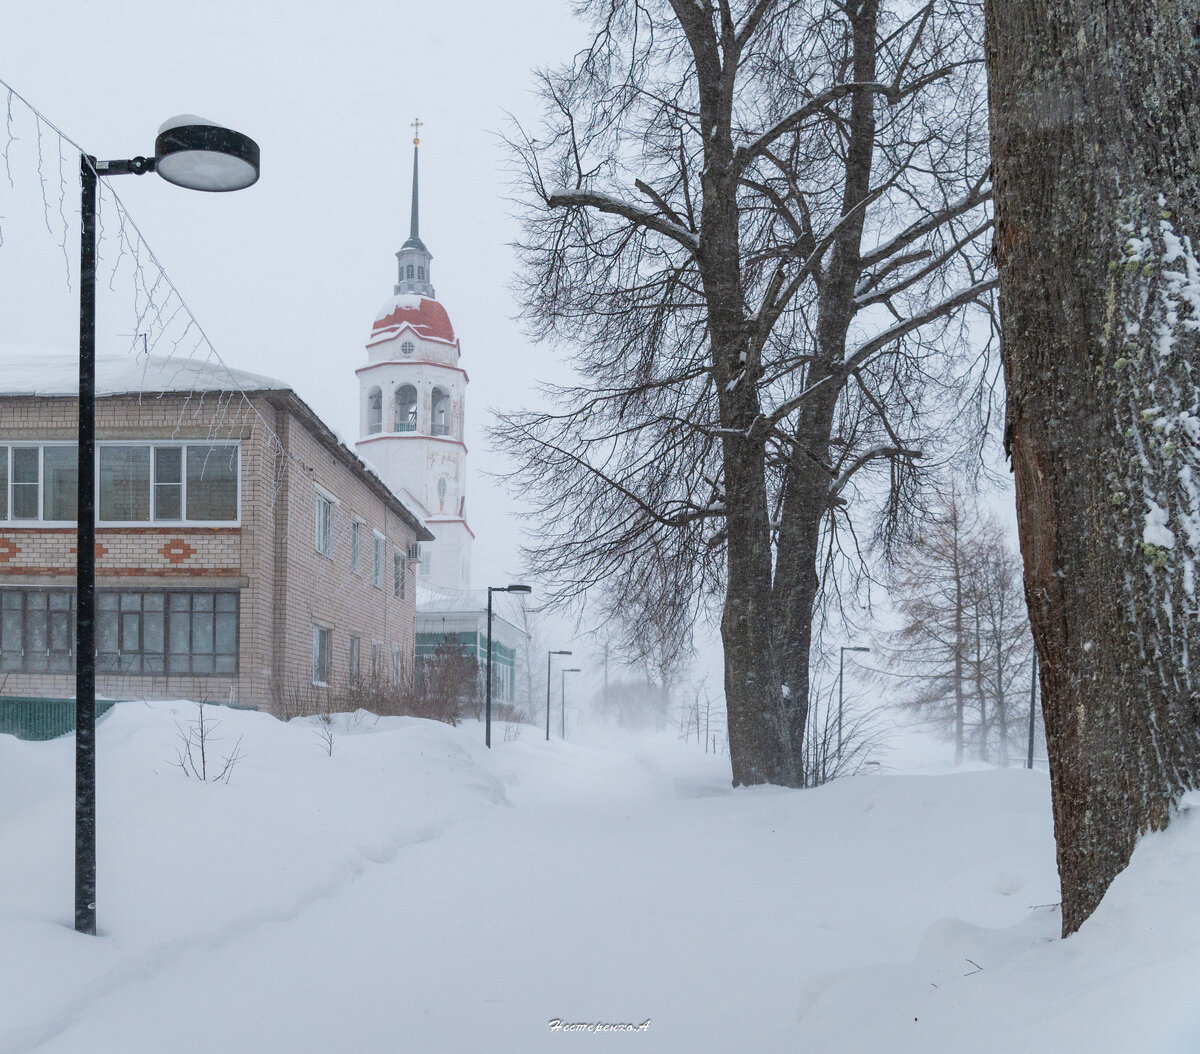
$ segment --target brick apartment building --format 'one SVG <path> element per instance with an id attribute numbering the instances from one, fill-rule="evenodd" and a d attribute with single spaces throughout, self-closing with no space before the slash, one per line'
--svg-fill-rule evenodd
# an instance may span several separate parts
<path id="1" fill-rule="evenodd" d="M 192 698 L 289 712 L 340 691 L 356 674 L 408 679 L 414 670 L 417 543 L 433 539 L 415 515 L 284 383 L 207 363 L 141 357 L 98 363 L 96 504 L 97 692 L 113 698 Z M 73 696 L 77 392 L 77 363 L 0 364 L 0 696 Z"/>

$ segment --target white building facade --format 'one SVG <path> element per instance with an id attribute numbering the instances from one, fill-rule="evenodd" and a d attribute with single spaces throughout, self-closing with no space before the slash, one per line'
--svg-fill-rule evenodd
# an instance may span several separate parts
<path id="1" fill-rule="evenodd" d="M 431 254 L 419 237 L 417 149 L 414 141 L 413 199 L 410 236 L 397 254 L 398 280 L 392 297 L 378 310 L 366 348 L 369 362 L 358 369 L 360 429 L 356 450 L 402 498 L 414 506 L 436 540 L 422 545 L 420 575 L 423 586 L 454 591 L 470 588 L 472 532 L 466 518 L 466 447 L 464 439 L 466 372 L 460 365 L 461 349 L 444 307 L 437 301 L 431 281 Z"/>
<path id="2" fill-rule="evenodd" d="M 435 540 L 420 543 L 416 632 L 416 670 L 442 647 L 450 644 L 485 667 L 487 651 L 486 593 L 471 590 L 471 550 L 475 536 L 467 520 L 465 418 L 467 375 L 461 364 L 461 347 L 445 308 L 437 300 L 431 277 L 432 255 L 419 236 L 418 142 L 415 138 L 410 234 L 397 254 L 398 276 L 392 295 L 376 313 L 367 347 L 367 363 L 357 369 L 360 425 L 356 451 L 418 515 Z M 498 610 L 492 622 L 493 701 L 517 703 L 517 665 L 525 635 Z"/>

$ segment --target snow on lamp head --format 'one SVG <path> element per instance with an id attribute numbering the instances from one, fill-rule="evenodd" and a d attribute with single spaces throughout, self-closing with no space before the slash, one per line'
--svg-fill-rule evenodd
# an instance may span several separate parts
<path id="1" fill-rule="evenodd" d="M 189 189 L 212 192 L 225 192 L 243 189 L 252 185 L 258 180 L 260 172 L 260 151 L 258 145 L 247 136 L 194 115 L 186 114 L 170 118 L 161 125 L 155 144 L 155 171 L 167 181 Z"/>

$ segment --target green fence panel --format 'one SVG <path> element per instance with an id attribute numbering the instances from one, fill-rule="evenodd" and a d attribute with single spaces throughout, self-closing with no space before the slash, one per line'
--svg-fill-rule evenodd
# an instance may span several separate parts
<path id="1" fill-rule="evenodd" d="M 23 740 L 38 741 L 50 740 L 75 731 L 75 699 L 58 698 L 6 696 L 0 698 L 0 734 L 11 734 Z M 102 717 L 117 702 L 113 700 L 96 701 L 96 717 Z"/>

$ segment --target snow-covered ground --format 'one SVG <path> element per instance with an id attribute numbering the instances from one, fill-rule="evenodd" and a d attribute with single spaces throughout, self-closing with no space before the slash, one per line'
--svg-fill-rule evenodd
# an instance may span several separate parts
<path id="1" fill-rule="evenodd" d="M 1080 935 L 1061 943 L 1046 775 L 1019 770 L 853 777 L 813 791 L 730 790 L 726 762 L 667 736 L 632 739 L 592 730 L 588 744 L 548 743 L 533 729 L 487 753 L 475 724 L 456 729 L 412 719 L 339 719 L 331 757 L 311 723 L 215 708 L 222 754 L 242 736 L 243 757 L 227 784 L 199 784 L 174 767 L 178 723 L 193 720 L 194 704 L 121 704 L 99 726 L 99 939 L 72 932 L 73 739 L 31 745 L 0 735 L 0 1054 L 29 1050 L 61 1052 L 541 1052 L 597 1046 L 665 1052 L 1054 1052 L 1193 1054 L 1200 1049 L 1200 828 L 1191 814 L 1147 840 Z M 552 1022 L 649 1025 L 630 1034 L 579 1037 Z"/>

